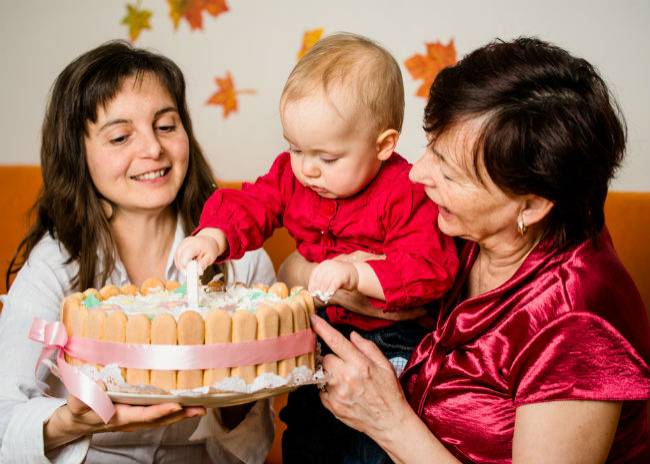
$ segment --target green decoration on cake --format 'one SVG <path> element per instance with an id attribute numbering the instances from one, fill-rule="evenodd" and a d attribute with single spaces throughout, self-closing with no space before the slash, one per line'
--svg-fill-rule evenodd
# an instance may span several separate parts
<path id="1" fill-rule="evenodd" d="M 181 296 L 185 296 L 187 293 L 186 285 L 184 284 L 180 286 L 173 290 L 173 293 L 183 295 Z"/>
<path id="2" fill-rule="evenodd" d="M 93 308 L 101 305 L 101 302 L 93 295 L 95 294 L 90 293 L 83 301 L 84 306 L 87 308 Z"/>

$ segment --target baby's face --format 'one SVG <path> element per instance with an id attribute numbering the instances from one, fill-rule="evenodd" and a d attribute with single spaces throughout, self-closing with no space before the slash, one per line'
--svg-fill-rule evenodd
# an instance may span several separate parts
<path id="1" fill-rule="evenodd" d="M 322 92 L 316 92 L 301 99 L 284 103 L 281 115 L 285 138 L 289 144 L 292 170 L 299 181 L 322 197 L 329 198 L 344 198 L 354 195 L 362 189 L 375 177 L 381 166 L 381 162 L 378 157 L 377 134 L 370 129 L 371 125 L 365 118 L 359 118 L 350 103 L 350 99 L 334 89 L 326 95 Z"/>

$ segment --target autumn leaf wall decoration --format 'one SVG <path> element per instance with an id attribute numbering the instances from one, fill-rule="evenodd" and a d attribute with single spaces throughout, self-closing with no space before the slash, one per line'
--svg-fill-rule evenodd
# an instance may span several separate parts
<path id="1" fill-rule="evenodd" d="M 147 29 L 151 30 L 150 19 L 153 13 L 149 10 L 143 9 L 140 8 L 140 1 L 136 4 L 126 4 L 127 14 L 122 19 L 121 24 L 127 26 L 129 30 L 129 35 L 131 42 L 135 42 L 138 38 L 142 30 Z"/>
<path id="2" fill-rule="evenodd" d="M 456 63 L 456 52 L 453 39 L 452 38 L 446 46 L 440 42 L 426 43 L 427 55 L 415 54 L 404 61 L 404 64 L 414 80 L 423 80 L 422 84 L 416 92 L 416 96 L 427 98 L 431 86 L 437 74 L 443 69 Z"/>
<path id="3" fill-rule="evenodd" d="M 224 78 L 215 77 L 215 81 L 218 87 L 218 91 L 211 96 L 206 103 L 209 105 L 222 106 L 223 110 L 223 117 L 227 118 L 229 114 L 238 110 L 238 104 L 237 95 L 244 94 L 256 94 L 255 90 L 249 89 L 244 89 L 236 90 L 235 85 L 230 72 L 227 72 Z"/>
<path id="4" fill-rule="evenodd" d="M 314 45 L 321 37 L 324 31 L 323 27 L 307 31 L 303 35 L 302 44 L 301 48 L 297 54 L 297 60 L 300 60 Z"/>
<path id="5" fill-rule="evenodd" d="M 225 0 L 167 0 L 170 10 L 170 15 L 175 29 L 177 29 L 181 19 L 186 19 L 192 30 L 203 29 L 203 10 L 215 18 L 229 9 Z"/>

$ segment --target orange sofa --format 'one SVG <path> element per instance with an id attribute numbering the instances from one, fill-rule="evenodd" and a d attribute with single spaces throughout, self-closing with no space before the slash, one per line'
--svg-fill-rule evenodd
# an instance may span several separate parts
<path id="1" fill-rule="evenodd" d="M 650 242 L 647 238 L 650 234 L 650 192 L 610 192 L 605 205 L 606 221 L 619 255 L 639 288 L 646 308 L 650 308 Z M 27 228 L 30 221 L 28 212 L 35 199 L 41 184 L 40 171 L 39 166 L 22 166 L 0 165 L 0 210 L 2 214 L 0 225 L 0 269 L 1 275 L 0 294 L 6 292 L 4 277 L 8 264 Z M 277 269 L 285 257 L 295 249 L 295 244 L 284 228 L 280 229 L 263 245 Z M 276 440 L 267 460 L 268 464 L 281 463 L 280 438 L 285 426 L 276 418 Z M 286 401 L 286 396 L 281 396 L 274 399 L 275 408 L 278 412 Z M 219 182 L 219 186 L 239 188 L 241 182 Z"/>

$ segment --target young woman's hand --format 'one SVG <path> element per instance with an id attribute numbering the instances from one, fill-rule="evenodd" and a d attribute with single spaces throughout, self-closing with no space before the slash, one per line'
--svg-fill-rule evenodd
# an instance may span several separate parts
<path id="1" fill-rule="evenodd" d="M 134 406 L 123 404 L 115 404 L 115 414 L 106 425 L 99 416 L 84 403 L 70 394 L 67 399 L 67 403 L 56 410 L 44 426 L 44 441 L 46 450 L 53 449 L 87 435 L 103 432 L 128 431 L 133 431 L 169 425 L 187 418 L 205 415 L 206 409 L 202 407 L 183 407 L 176 403 L 166 403 L 149 406 Z"/>

